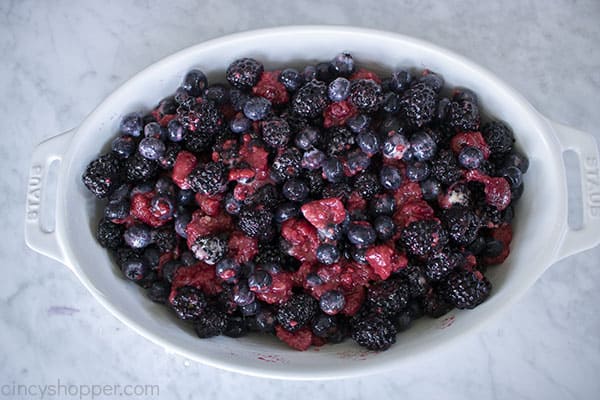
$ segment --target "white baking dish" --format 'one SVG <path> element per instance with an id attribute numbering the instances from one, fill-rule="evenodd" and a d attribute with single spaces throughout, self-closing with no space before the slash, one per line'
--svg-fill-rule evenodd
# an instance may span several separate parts
<path id="1" fill-rule="evenodd" d="M 525 99 L 487 71 L 458 55 L 419 40 L 391 33 L 345 27 L 310 26 L 281 28 L 241 33 L 206 42 L 179 52 L 156 63 L 129 80 L 104 101 L 79 127 L 41 143 L 34 151 L 30 172 L 25 234 L 28 245 L 35 250 L 67 265 L 101 304 L 122 321 L 143 336 L 171 351 L 212 366 L 254 375 L 294 379 L 325 379 L 367 374 L 398 367 L 471 331 L 517 300 L 551 264 L 564 257 L 600 244 L 600 193 L 598 148 L 592 136 L 550 121 L 538 113 Z M 493 293 L 485 303 L 471 311 L 455 311 L 437 320 L 423 318 L 410 330 L 399 335 L 397 343 L 390 350 L 380 353 L 365 352 L 351 341 L 298 353 L 272 338 L 250 336 L 242 339 L 218 338 L 200 341 L 190 329 L 185 329 L 164 307 L 151 303 L 139 288 L 123 279 L 112 265 L 107 252 L 96 243 L 94 236 L 97 202 L 81 183 L 81 175 L 87 165 L 117 132 L 119 121 L 125 113 L 153 107 L 158 100 L 172 93 L 188 70 L 197 66 L 211 77 L 220 76 L 230 61 L 243 56 L 251 56 L 263 61 L 270 68 L 329 59 L 341 50 L 349 50 L 361 64 L 378 69 L 390 69 L 401 66 L 425 68 L 441 73 L 449 85 L 470 87 L 478 94 L 483 108 L 493 117 L 504 120 L 513 128 L 520 148 L 528 155 L 531 165 L 525 177 L 526 190 L 518 206 L 511 254 L 504 264 L 490 270 L 489 276 L 494 285 Z M 567 226 L 567 189 L 562 154 L 565 150 L 574 150 L 579 157 L 582 173 L 584 223 L 582 229 L 575 231 Z M 40 199 L 47 201 L 45 181 L 49 164 L 56 160 L 60 162 L 56 192 L 54 232 L 44 232 L 40 226 Z"/>

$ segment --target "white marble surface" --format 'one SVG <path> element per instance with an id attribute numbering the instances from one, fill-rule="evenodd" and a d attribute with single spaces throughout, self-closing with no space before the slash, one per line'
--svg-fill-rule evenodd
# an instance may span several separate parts
<path id="1" fill-rule="evenodd" d="M 418 363 L 410 370 L 353 380 L 320 383 L 273 381 L 242 376 L 191 363 L 178 356 L 169 354 L 133 333 L 101 307 L 66 268 L 27 249 L 23 240 L 25 185 L 31 148 L 47 137 L 76 126 L 112 90 L 143 67 L 179 49 L 222 34 L 254 28 L 290 24 L 329 23 L 374 27 L 416 36 L 455 50 L 492 70 L 526 96 L 540 112 L 591 133 L 600 139 L 600 1 L 592 0 L 436 2 L 431 0 L 381 1 L 368 7 L 366 1 L 232 2 L 228 1 L 180 2 L 128 1 L 5 1 L 0 2 L 0 206 L 1 212 L 0 240 L 0 384 L 51 384 L 57 381 L 72 384 L 160 384 L 160 398 L 179 399 L 326 398 L 333 399 L 378 398 L 455 399 L 591 399 L 600 396 L 600 311 L 600 247 L 556 263 L 507 314 L 433 359 Z"/>

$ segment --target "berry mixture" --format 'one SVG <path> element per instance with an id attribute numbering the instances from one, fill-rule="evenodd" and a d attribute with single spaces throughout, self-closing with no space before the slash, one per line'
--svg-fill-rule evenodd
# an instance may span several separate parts
<path id="1" fill-rule="evenodd" d="M 149 300 L 168 306 L 177 317 L 191 324 L 200 339 L 222 335 L 238 338 L 252 332 L 273 335 L 297 350 L 350 339 L 372 351 L 387 350 L 418 317 L 438 318 L 453 309 L 472 309 L 488 299 L 493 287 L 484 274 L 488 267 L 502 263 L 509 254 L 515 204 L 523 193 L 523 175 L 528 167 L 528 159 L 514 147 L 514 134 L 503 121 L 483 120 L 475 93 L 467 89 L 445 89 L 443 77 L 430 71 L 396 70 L 386 77 L 361 68 L 349 53 L 340 53 L 330 61 L 300 69 L 267 70 L 260 61 L 250 58 L 237 59 L 227 68 L 223 83 L 209 83 L 202 70 L 190 70 L 173 96 L 161 100 L 154 110 L 125 115 L 109 152 L 90 162 L 82 177 L 83 183 L 104 204 L 96 235 L 99 244 L 111 252 L 123 276 L 146 289 Z"/>

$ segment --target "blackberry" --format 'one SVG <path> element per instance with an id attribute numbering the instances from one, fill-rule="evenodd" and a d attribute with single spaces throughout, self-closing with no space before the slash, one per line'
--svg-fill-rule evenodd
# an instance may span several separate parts
<path id="1" fill-rule="evenodd" d="M 169 293 L 170 295 L 171 286 L 168 282 L 162 281 L 154 281 L 150 286 L 147 291 L 147 295 L 151 301 L 162 304 L 164 304 L 168 301 Z"/>
<path id="2" fill-rule="evenodd" d="M 271 177 L 278 182 L 282 182 L 290 178 L 298 176 L 301 170 L 301 155 L 299 150 L 291 146 L 275 159 L 271 167 Z"/>
<path id="3" fill-rule="evenodd" d="M 410 295 L 409 288 L 405 281 L 397 278 L 391 278 L 386 280 L 377 282 L 371 285 L 367 291 L 366 304 L 373 313 L 386 318 L 395 315 L 405 308 L 408 302 Z"/>
<path id="4" fill-rule="evenodd" d="M 278 245 L 270 243 L 264 243 L 259 243 L 258 252 L 254 259 L 255 263 L 260 266 L 264 266 L 268 264 L 274 264 L 279 265 L 283 262 L 284 257 Z"/>
<path id="5" fill-rule="evenodd" d="M 454 101 L 450 102 L 446 109 L 445 122 L 453 129 L 460 132 L 477 131 L 479 128 L 480 118 L 479 109 L 476 103 L 468 100 L 463 101 Z"/>
<path id="6" fill-rule="evenodd" d="M 123 244 L 123 239 L 124 227 L 121 225 L 115 224 L 103 217 L 99 222 L 97 229 L 96 236 L 97 240 L 102 247 L 112 249 L 116 249 Z"/>
<path id="7" fill-rule="evenodd" d="M 116 249 L 113 253 L 116 261 L 117 266 L 120 268 L 128 261 L 132 259 L 140 258 L 141 254 L 140 251 L 133 249 L 129 247 L 120 247 Z"/>
<path id="8" fill-rule="evenodd" d="M 354 181 L 353 187 L 355 191 L 359 193 L 364 199 L 369 200 L 376 194 L 382 190 L 378 177 L 374 173 L 363 172 L 356 177 Z"/>
<path id="9" fill-rule="evenodd" d="M 408 224 L 403 230 L 401 236 L 402 243 L 408 252 L 416 256 L 425 256 L 439 252 L 445 246 L 448 241 L 447 233 L 438 221 L 434 220 L 420 220 Z"/>
<path id="10" fill-rule="evenodd" d="M 126 175 L 126 180 L 129 182 L 141 182 L 145 181 L 150 180 L 156 176 L 158 169 L 158 162 L 145 158 L 138 153 L 136 153 L 131 157 L 126 160 L 124 168 Z"/>
<path id="11" fill-rule="evenodd" d="M 192 189 L 196 192 L 208 195 L 214 195 L 223 191 L 227 182 L 227 171 L 225 167 L 222 163 L 209 162 L 207 164 L 200 166 L 193 170 L 187 178 Z"/>
<path id="12" fill-rule="evenodd" d="M 272 238 L 274 231 L 272 223 L 273 215 L 271 211 L 265 209 L 245 208 L 239 213 L 238 226 L 246 235 L 261 240 L 268 240 Z"/>
<path id="13" fill-rule="evenodd" d="M 512 130 L 504 123 L 500 121 L 493 121 L 486 124 L 482 129 L 482 134 L 492 154 L 503 154 L 508 153 L 512 150 L 514 139 Z"/>
<path id="14" fill-rule="evenodd" d="M 492 288 L 491 284 L 481 273 L 464 270 L 454 270 L 448 277 L 442 287 L 442 293 L 445 299 L 459 309 L 472 309 L 486 300 L 490 293 Z"/>
<path id="15" fill-rule="evenodd" d="M 219 262 L 226 254 L 228 249 L 226 240 L 223 239 L 216 236 L 210 237 L 198 237 L 190 249 L 198 260 L 205 262 L 206 264 L 213 265 Z"/>
<path id="16" fill-rule="evenodd" d="M 418 83 L 405 91 L 402 96 L 400 102 L 400 115 L 411 125 L 415 127 L 421 127 L 431 122 L 436 111 L 437 95 L 436 91 L 430 86 L 424 83 Z"/>
<path id="17" fill-rule="evenodd" d="M 319 309 L 319 302 L 308 294 L 297 294 L 292 296 L 289 300 L 281 305 L 278 309 L 276 315 L 277 322 L 285 329 L 290 332 L 296 332 L 307 324 L 317 313 Z"/>
<path id="18" fill-rule="evenodd" d="M 177 155 L 181 150 L 181 146 L 175 143 L 170 143 L 166 145 L 166 149 L 162 156 L 158 159 L 158 163 L 161 168 L 165 170 L 172 170 L 173 166 L 174 166 Z"/>
<path id="19" fill-rule="evenodd" d="M 198 132 L 188 132 L 183 139 L 183 144 L 186 149 L 192 152 L 197 153 L 201 153 L 209 149 L 213 145 L 214 141 L 214 137 L 210 134 Z"/>
<path id="20" fill-rule="evenodd" d="M 352 81 L 349 98 L 351 103 L 362 112 L 369 113 L 377 111 L 380 107 L 383 101 L 382 89 L 380 85 L 371 79 L 360 79 Z"/>
<path id="21" fill-rule="evenodd" d="M 291 108 L 293 113 L 301 117 L 312 119 L 318 117 L 325 109 L 329 103 L 328 94 L 328 87 L 326 83 L 315 80 L 311 80 L 302 86 L 291 100 Z"/>
<path id="22" fill-rule="evenodd" d="M 204 311 L 194 323 L 194 329 L 199 338 L 208 338 L 221 335 L 225 330 L 227 326 L 227 318 L 225 314 L 212 307 L 207 307 Z"/>
<path id="23" fill-rule="evenodd" d="M 455 206 L 444 211 L 442 217 L 444 223 L 450 237 L 454 242 L 460 245 L 468 245 L 474 241 L 478 234 L 480 223 L 479 219 L 475 213 L 466 207 L 460 206 Z"/>
<path id="24" fill-rule="evenodd" d="M 411 298 L 417 298 L 423 296 L 429 290 L 430 286 L 424 273 L 422 267 L 412 264 L 414 265 L 409 265 L 401 271 L 401 275 L 405 277 L 408 283 L 409 291 Z"/>
<path id="25" fill-rule="evenodd" d="M 325 181 L 319 171 L 308 171 L 303 174 L 304 179 L 307 181 L 310 191 L 310 195 L 316 197 L 320 197 L 322 192 L 325 187 Z"/>
<path id="26" fill-rule="evenodd" d="M 367 315 L 367 316 L 359 319 L 352 324 L 351 331 L 352 338 L 361 346 L 365 347 L 370 350 L 377 351 L 387 350 L 396 340 L 396 329 L 393 323 L 388 320 L 377 315 Z"/>
<path id="27" fill-rule="evenodd" d="M 171 302 L 171 307 L 179 318 L 183 320 L 196 320 L 202 315 L 207 305 L 204 293 L 198 288 L 191 286 L 183 286 L 178 288 L 174 297 Z"/>
<path id="28" fill-rule="evenodd" d="M 271 184 L 265 184 L 256 190 L 248 199 L 248 203 L 260 208 L 263 208 L 268 210 L 272 210 L 278 206 L 281 203 L 282 199 L 280 192 L 275 185 Z"/>
<path id="29" fill-rule="evenodd" d="M 88 189 L 98 198 L 104 198 L 108 196 L 120 185 L 121 165 L 117 156 L 112 153 L 108 153 L 91 162 L 87 167 L 82 177 L 83 182 Z"/>
<path id="30" fill-rule="evenodd" d="M 261 123 L 263 141 L 268 145 L 275 148 L 285 148 L 290 139 L 291 133 L 290 127 L 285 119 L 277 117 L 273 117 Z"/>
<path id="31" fill-rule="evenodd" d="M 244 336 L 248 333 L 248 329 L 246 320 L 242 317 L 238 316 L 227 316 L 227 323 L 225 328 L 222 334 L 229 337 L 234 338 L 239 338 Z"/>
<path id="32" fill-rule="evenodd" d="M 460 266 L 461 263 L 464 262 L 464 258 L 458 253 L 451 252 L 449 249 L 428 259 L 424 269 L 425 274 L 431 281 L 438 282 L 444 279 L 451 271 Z"/>
<path id="33" fill-rule="evenodd" d="M 439 292 L 431 290 L 433 291 L 428 292 L 423 299 L 423 310 L 426 315 L 433 318 L 438 318 L 444 315 L 450 311 L 453 307 L 450 303 L 446 301 L 442 295 Z"/>
<path id="34" fill-rule="evenodd" d="M 170 252 L 174 250 L 177 244 L 177 234 L 174 229 L 173 225 L 168 225 L 158 229 L 153 232 L 152 237 L 153 242 L 157 246 L 161 253 L 165 253 Z"/>
<path id="35" fill-rule="evenodd" d="M 329 184 L 322 190 L 322 194 L 323 198 L 337 198 L 344 202 L 347 200 L 352 192 L 352 188 L 348 184 L 344 182 Z"/>
<path id="36" fill-rule="evenodd" d="M 256 60 L 251 58 L 242 58 L 237 60 L 236 60 L 229 65 L 226 71 L 226 79 L 234 88 L 248 90 L 257 84 L 264 70 L 264 66 Z"/>
<path id="37" fill-rule="evenodd" d="M 349 150 L 355 143 L 355 135 L 347 128 L 342 126 L 339 126 L 328 129 L 321 137 L 321 141 L 320 146 L 325 153 L 330 156 L 337 156 Z"/>
<path id="38" fill-rule="evenodd" d="M 225 118 L 215 103 L 207 100 L 200 101 L 202 102 L 197 103 L 189 110 L 178 109 L 178 114 L 177 118 L 184 128 L 190 131 L 204 134 L 213 135 L 220 133 L 225 126 Z"/>
<path id="39" fill-rule="evenodd" d="M 449 185 L 461 179 L 462 177 L 462 173 L 458 165 L 454 154 L 449 149 L 441 149 L 438 154 L 431 162 L 431 175 L 439 182 L 446 185 Z"/>

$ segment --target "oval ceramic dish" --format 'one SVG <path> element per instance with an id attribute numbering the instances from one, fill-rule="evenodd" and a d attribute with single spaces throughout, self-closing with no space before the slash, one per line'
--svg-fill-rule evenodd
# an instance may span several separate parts
<path id="1" fill-rule="evenodd" d="M 472 331 L 516 301 L 548 267 L 561 258 L 600 244 L 600 206 L 598 202 L 600 187 L 593 179 L 599 175 L 598 147 L 592 136 L 553 122 L 539 114 L 524 98 L 486 70 L 456 54 L 422 41 L 391 33 L 345 27 L 308 26 L 279 28 L 241 33 L 213 40 L 185 49 L 150 66 L 126 82 L 93 111 L 79 127 L 41 143 L 34 151 L 30 172 L 26 224 L 26 241 L 31 248 L 68 266 L 99 302 L 124 323 L 155 343 L 190 359 L 224 369 L 260 376 L 293 379 L 327 379 L 370 374 L 399 367 Z M 455 310 L 440 319 L 422 318 L 409 330 L 400 334 L 396 343 L 390 350 L 379 353 L 364 351 L 351 340 L 302 352 L 292 350 L 275 338 L 251 335 L 240 339 L 221 337 L 203 340 L 197 338 L 192 329 L 185 328 L 167 309 L 148 300 L 141 289 L 122 278 L 106 251 L 95 241 L 95 224 L 98 218 L 97 203 L 81 182 L 81 176 L 87 165 L 116 134 L 122 115 L 133 111 L 150 109 L 161 99 L 174 92 L 187 70 L 198 68 L 206 72 L 209 78 L 223 77 L 223 72 L 231 61 L 246 56 L 261 60 L 267 69 L 291 65 L 301 66 L 319 60 L 326 60 L 343 50 L 349 50 L 362 66 L 381 71 L 401 67 L 428 68 L 441 74 L 449 86 L 466 86 L 478 94 L 481 106 L 489 115 L 507 122 L 516 134 L 518 146 L 529 156 L 530 168 L 525 177 L 526 190 L 518 205 L 510 256 L 503 265 L 491 268 L 487 274 L 494 286 L 491 297 L 476 309 L 468 311 Z M 581 164 L 584 220 L 582 229 L 575 231 L 567 226 L 567 187 L 562 155 L 565 150 L 575 150 Z M 40 224 L 40 197 L 43 202 L 55 200 L 55 229 L 51 232 L 42 231 Z M 56 160 L 60 161 L 56 199 L 48 199 L 45 183 L 48 167 Z"/>

